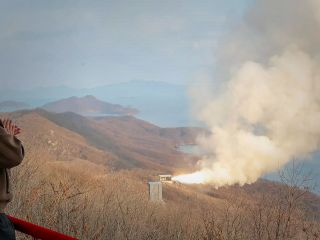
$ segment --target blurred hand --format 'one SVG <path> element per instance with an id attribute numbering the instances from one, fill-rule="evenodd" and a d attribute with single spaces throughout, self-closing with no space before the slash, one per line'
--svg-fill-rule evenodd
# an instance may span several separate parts
<path id="1" fill-rule="evenodd" d="M 21 128 L 20 128 L 11 121 L 13 120 L 6 118 L 2 119 L 0 119 L 2 121 L 4 128 L 8 134 L 15 135 L 19 134 L 20 132 L 21 134 Z"/>

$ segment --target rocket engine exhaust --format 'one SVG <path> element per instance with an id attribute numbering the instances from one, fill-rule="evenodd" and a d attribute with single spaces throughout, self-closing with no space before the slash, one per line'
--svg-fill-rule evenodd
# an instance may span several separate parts
<path id="1" fill-rule="evenodd" d="M 192 89 L 192 95 L 193 103 L 197 105 L 195 114 L 201 121 L 207 125 L 211 132 L 210 136 L 200 136 L 197 140 L 199 146 L 207 153 L 199 162 L 200 170 L 194 173 L 173 177 L 174 180 L 185 183 L 209 183 L 218 187 L 226 185 L 252 183 L 264 174 L 277 170 L 294 158 L 305 159 L 320 148 L 320 53 L 318 45 L 320 41 L 320 2 L 315 0 L 302 1 L 298 0 L 258 0 L 255 7 L 251 9 L 244 21 L 231 36 L 226 36 L 220 52 L 218 61 L 222 69 L 219 76 L 226 80 L 218 87 L 219 91 L 211 92 L 199 92 L 199 89 Z"/>

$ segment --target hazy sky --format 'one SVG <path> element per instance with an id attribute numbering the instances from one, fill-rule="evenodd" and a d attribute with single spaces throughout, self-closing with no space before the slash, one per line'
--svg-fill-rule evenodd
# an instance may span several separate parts
<path id="1" fill-rule="evenodd" d="M 38 86 L 66 85 L 76 87 L 87 87 L 133 80 L 142 80 L 163 81 L 180 84 L 187 83 L 193 76 L 202 72 L 210 71 L 214 64 L 214 49 L 219 46 L 219 38 L 225 31 L 230 31 L 254 0 L 154 0 L 23 0 L 0 0 L 0 79 L 2 88 L 16 88 L 23 89 Z"/>

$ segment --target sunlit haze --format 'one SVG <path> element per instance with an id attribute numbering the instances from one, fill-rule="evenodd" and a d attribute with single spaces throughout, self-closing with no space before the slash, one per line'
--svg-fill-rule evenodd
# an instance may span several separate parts
<path id="1" fill-rule="evenodd" d="M 146 0 L 132 1 L 101 1 L 97 0 L 87 1 L 82 0 L 54 1 L 49 0 L 21 1 L 2 0 L 0 4 L 0 57 L 1 89 L 8 88 L 28 89 L 40 86 L 52 86 L 65 85 L 77 88 L 86 88 L 113 83 L 125 82 L 133 80 L 162 81 L 172 83 L 184 84 L 192 80 L 193 76 L 200 72 L 211 72 L 214 61 L 214 50 L 220 35 L 232 28 L 249 5 L 249 0 L 242 1 L 232 0 L 194 1 L 190 0 L 182 1 L 150 1 Z"/>

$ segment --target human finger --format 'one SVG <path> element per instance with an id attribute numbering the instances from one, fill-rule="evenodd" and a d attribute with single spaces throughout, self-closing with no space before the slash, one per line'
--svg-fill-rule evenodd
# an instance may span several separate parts
<path id="1" fill-rule="evenodd" d="M 9 118 L 7 122 L 7 127 L 9 134 L 12 134 L 12 126 L 11 121 Z"/>
<path id="2" fill-rule="evenodd" d="M 3 123 L 5 129 L 8 130 L 8 122 L 7 118 L 4 118 Z"/>
<path id="3" fill-rule="evenodd" d="M 8 119 L 8 127 L 9 133 L 13 135 L 14 133 L 14 127 L 13 123 L 11 119 Z"/>
<path id="4" fill-rule="evenodd" d="M 15 131 L 15 125 L 11 119 L 10 122 L 10 126 L 12 135 L 14 135 Z"/>
<path id="5" fill-rule="evenodd" d="M 15 128 L 15 135 L 19 134 L 20 132 L 21 134 L 21 129 L 19 128 Z"/>

